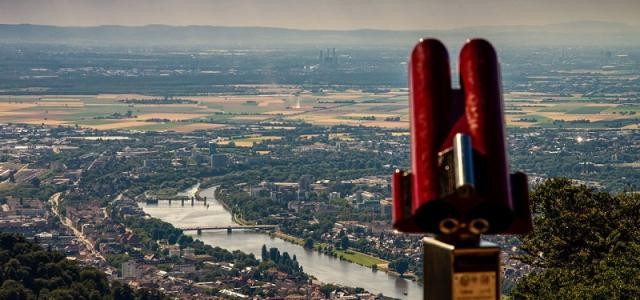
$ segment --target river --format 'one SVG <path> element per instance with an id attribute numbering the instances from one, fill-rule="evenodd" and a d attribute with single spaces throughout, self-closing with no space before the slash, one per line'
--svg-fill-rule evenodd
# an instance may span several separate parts
<path id="1" fill-rule="evenodd" d="M 259 259 L 262 245 L 278 248 L 282 252 L 286 251 L 291 255 L 296 255 L 305 272 L 326 283 L 334 283 L 347 286 L 361 287 L 375 294 L 382 293 L 386 296 L 402 299 L 422 299 L 423 289 L 417 283 L 391 275 L 381 271 L 376 271 L 310 250 L 260 232 L 235 230 L 230 235 L 224 230 L 218 231 L 204 231 L 200 237 L 194 231 L 186 233 L 208 244 L 230 250 L 238 250 L 248 253 L 252 253 Z M 204 206 L 202 202 L 197 202 L 192 207 L 189 201 L 182 207 L 179 201 L 174 201 L 171 206 L 167 201 L 161 201 L 157 204 L 151 204 L 139 203 L 146 213 L 170 223 L 177 227 L 194 226 L 224 226 L 233 225 L 232 216 L 214 197 L 215 187 L 211 187 L 200 192 L 200 196 L 207 197 L 208 208 Z M 191 197 L 197 189 L 192 187 L 179 195 Z"/>

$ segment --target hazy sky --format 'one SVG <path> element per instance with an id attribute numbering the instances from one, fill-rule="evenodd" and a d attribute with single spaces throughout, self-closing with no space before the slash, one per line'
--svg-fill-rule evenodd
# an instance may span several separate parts
<path id="1" fill-rule="evenodd" d="M 640 0 L 450 0 L 233 0 L 30 0 L 0 0 L 0 23 L 27 23 L 69 26 L 87 26 L 111 24 L 120 25 L 138 25 L 155 24 L 188 25 L 260 26 L 296 28 L 337 29 L 369 28 L 392 29 L 441 29 L 485 25 L 532 25 L 556 23 L 580 20 L 612 21 L 625 23 L 636 26 L 640 26 Z"/>

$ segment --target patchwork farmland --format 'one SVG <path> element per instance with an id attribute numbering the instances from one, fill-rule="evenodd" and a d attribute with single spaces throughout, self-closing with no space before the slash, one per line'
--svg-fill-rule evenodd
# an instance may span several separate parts
<path id="1" fill-rule="evenodd" d="M 406 90 L 395 89 L 378 94 L 357 90 L 313 92 L 292 86 L 264 86 L 260 90 L 262 94 L 190 96 L 160 99 L 152 96 L 136 94 L 117 94 L 50 96 L 0 96 L 0 123 L 14 123 L 39 124 L 58 126 L 75 126 L 100 130 L 121 129 L 149 131 L 169 131 L 186 132 L 211 129 L 244 124 L 259 124 L 265 121 L 281 120 L 286 121 L 302 121 L 322 126 L 345 125 L 379 127 L 389 129 L 407 130 L 409 122 Z M 640 110 L 640 105 L 618 101 L 586 98 L 581 95 L 558 96 L 540 93 L 506 93 L 505 98 L 505 116 L 508 127 L 583 128 L 608 128 L 637 129 L 640 122 L 636 113 Z"/>

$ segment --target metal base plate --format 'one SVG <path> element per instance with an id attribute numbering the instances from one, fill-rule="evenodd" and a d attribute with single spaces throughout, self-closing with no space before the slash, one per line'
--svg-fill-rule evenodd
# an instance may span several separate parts
<path id="1" fill-rule="evenodd" d="M 488 300 L 497 300 L 500 296 L 500 248 L 495 244 L 484 242 L 472 247 L 464 247 L 456 246 L 431 238 L 424 238 L 424 274 L 425 278 L 424 299 Z"/>

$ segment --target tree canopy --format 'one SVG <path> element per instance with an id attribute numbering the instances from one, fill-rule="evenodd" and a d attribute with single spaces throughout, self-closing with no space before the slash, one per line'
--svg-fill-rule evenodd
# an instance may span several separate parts
<path id="1" fill-rule="evenodd" d="M 402 275 L 409 269 L 409 259 L 405 257 L 401 257 L 391 262 L 389 265 L 390 268 L 396 271 Z"/>
<path id="2" fill-rule="evenodd" d="M 36 244 L 28 241 L 22 236 L 11 234 L 0 233 L 0 288 L 0 299 L 166 299 L 157 291 L 151 292 L 144 290 L 134 291 L 127 286 L 123 286 L 118 283 L 110 285 L 105 274 L 97 269 L 89 267 L 82 268 L 75 262 L 69 260 L 61 253 L 53 251 L 46 251 Z"/>
<path id="3" fill-rule="evenodd" d="M 632 194 L 611 195 L 582 185 L 577 185 L 568 179 L 551 179 L 538 186 L 532 194 L 534 221 L 534 231 L 523 238 L 523 249 L 525 253 L 522 259 L 537 269 L 520 280 L 512 294 L 517 299 L 620 299 L 640 297 L 640 237 L 638 212 L 640 212 L 640 197 Z"/>

